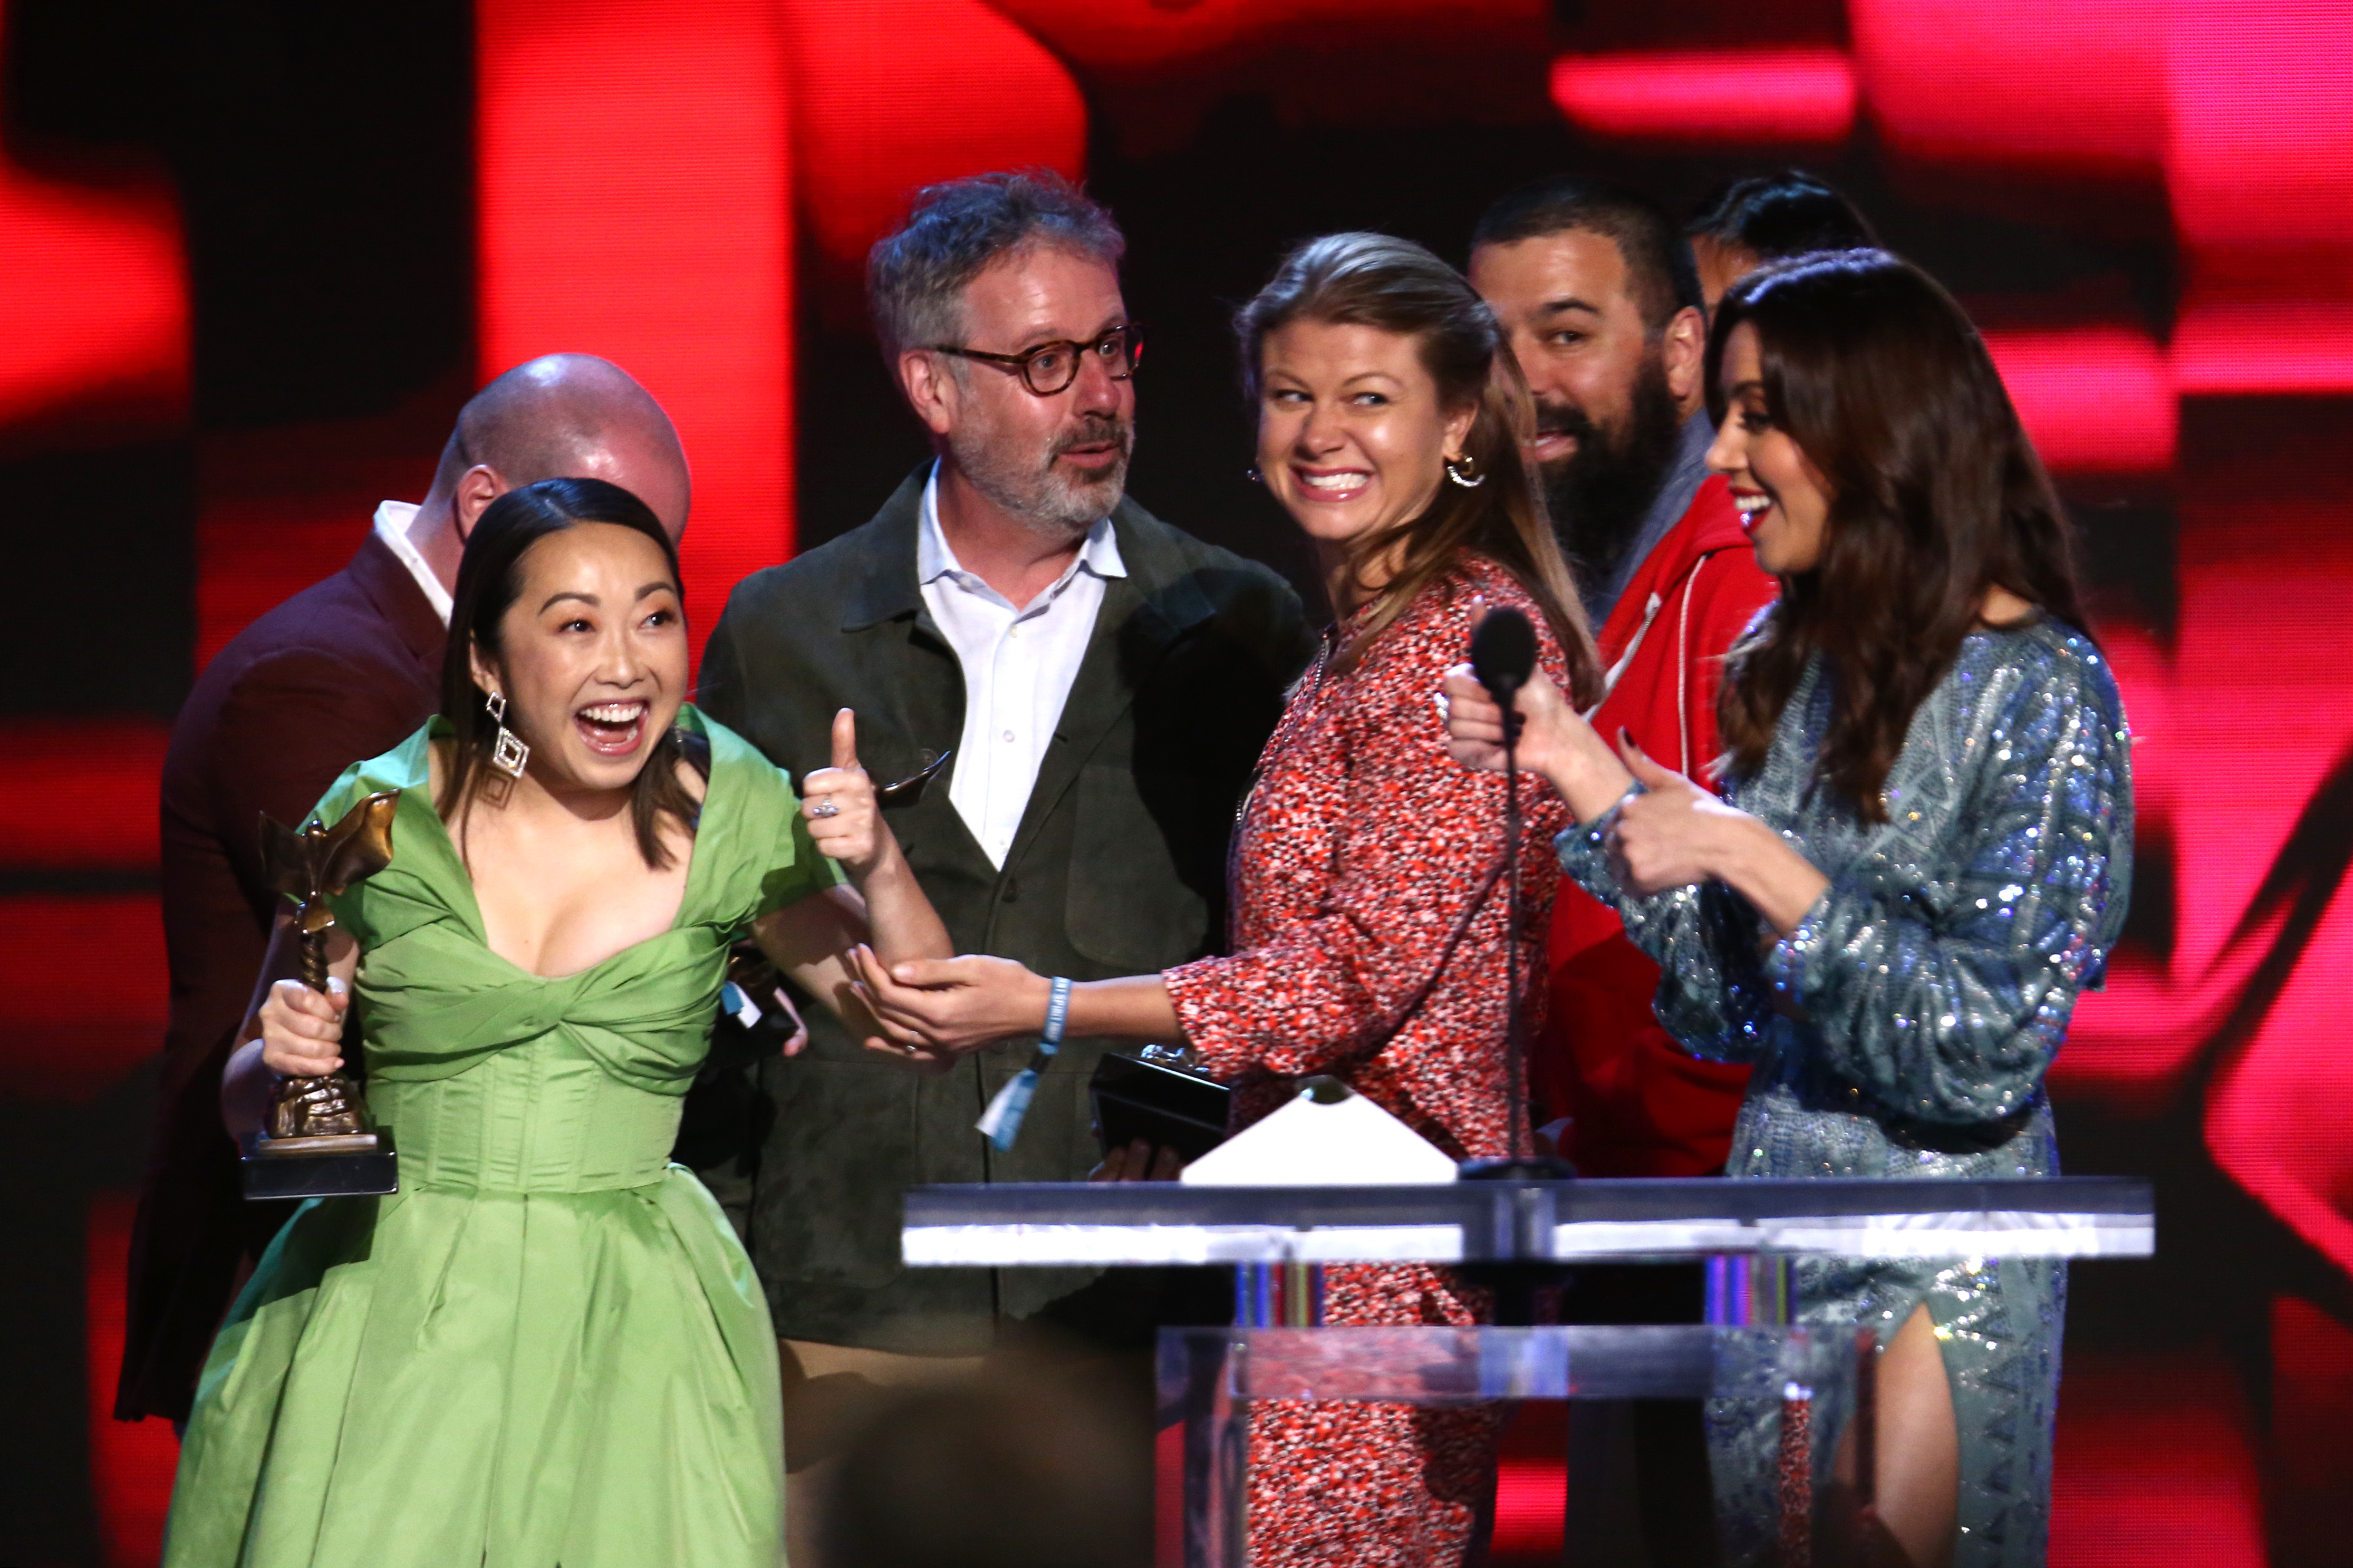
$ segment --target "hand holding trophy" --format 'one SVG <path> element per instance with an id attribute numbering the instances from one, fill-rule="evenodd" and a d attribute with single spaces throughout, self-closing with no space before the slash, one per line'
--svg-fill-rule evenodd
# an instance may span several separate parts
<path id="1" fill-rule="evenodd" d="M 284 1078 L 274 1087 L 260 1132 L 249 1140 L 242 1164 L 246 1196 L 261 1199 L 388 1194 L 397 1189 L 396 1157 L 388 1135 L 377 1130 L 357 1083 L 340 1069 L 317 1076 Z M 314 816 L 299 833 L 264 816 L 260 825 L 265 871 L 273 889 L 294 901 L 302 984 L 315 991 L 327 991 L 326 934 L 336 923 L 326 900 L 388 866 L 392 856 L 390 835 L 399 791 L 378 792 L 357 804 L 332 828 Z"/>

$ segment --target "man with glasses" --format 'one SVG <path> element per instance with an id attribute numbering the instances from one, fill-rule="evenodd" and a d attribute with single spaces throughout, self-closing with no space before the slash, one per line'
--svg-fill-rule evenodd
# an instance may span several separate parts
<path id="1" fill-rule="evenodd" d="M 1110 215 L 1050 174 L 964 180 L 925 190 L 907 225 L 873 249 L 870 298 L 886 363 L 936 451 L 864 527 L 738 585 L 706 651 L 700 701 L 795 775 L 827 764 L 836 710 L 855 710 L 858 762 L 884 783 L 887 817 L 960 952 L 1011 956 L 1041 973 L 1085 980 L 1170 966 L 1212 951 L 1223 939 L 1225 847 L 1236 805 L 1312 641 L 1297 597 L 1274 572 L 1190 538 L 1124 498 L 1144 333 L 1127 316 L 1116 268 L 1124 243 Z M 1085 1089 L 1102 1043 L 1062 1041 L 1009 1148 L 997 1148 L 975 1125 L 1031 1049 L 967 1058 L 935 1075 L 866 1049 L 821 1009 L 807 1009 L 808 1046 L 764 1069 L 777 1114 L 758 1162 L 747 1239 L 770 1299 L 790 1381 L 807 1378 L 788 1405 L 793 1561 L 817 1561 L 808 1500 L 828 1398 L 950 1370 L 994 1348 L 1000 1323 L 1039 1320 L 1099 1343 L 1147 1347 L 1169 1282 L 1131 1272 L 906 1269 L 899 1258 L 900 1193 L 915 1184 L 1081 1180 L 1099 1163 Z"/>

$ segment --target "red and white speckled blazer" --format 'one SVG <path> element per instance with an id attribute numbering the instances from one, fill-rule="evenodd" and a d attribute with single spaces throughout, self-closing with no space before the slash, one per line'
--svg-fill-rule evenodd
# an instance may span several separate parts
<path id="1" fill-rule="evenodd" d="M 1282 1102 L 1290 1078 L 1323 1072 L 1339 1076 L 1458 1158 L 1504 1155 L 1509 1142 L 1504 1048 L 1507 901 L 1496 884 L 1448 952 L 1465 906 L 1490 886 L 1503 852 L 1504 781 L 1466 769 L 1451 757 L 1436 698 L 1446 669 L 1466 659 L 1475 601 L 1521 609 L 1538 628 L 1541 668 L 1565 689 L 1564 658 L 1535 602 L 1503 567 L 1483 556 L 1466 556 L 1452 572 L 1423 591 L 1349 674 L 1331 676 L 1330 653 L 1349 626 L 1327 635 L 1324 654 L 1293 692 L 1242 813 L 1232 871 L 1234 953 L 1168 970 L 1165 978 L 1187 1037 L 1211 1074 L 1245 1083 L 1240 1116 L 1250 1121 Z M 1568 822 L 1564 806 L 1539 777 L 1522 777 L 1520 975 L 1532 1012 L 1540 995 L 1544 935 L 1558 876 L 1550 841 Z"/>
<path id="2" fill-rule="evenodd" d="M 1345 1079 L 1457 1158 L 1504 1155 L 1510 1144 L 1504 1042 L 1507 941 L 1518 943 L 1523 993 L 1535 1003 L 1557 871 L 1549 843 L 1567 821 L 1565 807 L 1540 779 L 1522 779 L 1524 916 L 1515 932 L 1494 874 L 1504 849 L 1504 780 L 1463 768 L 1449 755 L 1437 695 L 1446 669 L 1466 658 L 1474 601 L 1521 609 L 1538 628 L 1541 668 L 1565 688 L 1566 664 L 1535 605 L 1501 566 L 1468 556 L 1451 574 L 1424 591 L 1348 675 L 1330 675 L 1328 654 L 1350 626 L 1326 637 L 1325 655 L 1292 694 L 1243 812 L 1233 867 L 1234 954 L 1168 970 L 1164 977 L 1187 1034 L 1210 1072 L 1245 1085 L 1237 1115 L 1246 1121 L 1280 1105 L 1295 1076 L 1327 1072 Z M 1266 1568 L 1454 1568 L 1462 1562 L 1492 1469 L 1496 1421 L 1493 1411 L 1271 1402 L 1253 1407 L 1248 1491 L 1250 1561 Z M 1442 1268 L 1401 1265 L 1335 1267 L 1326 1271 L 1324 1321 L 1357 1325 L 1471 1324 L 1484 1315 L 1486 1298 Z"/>

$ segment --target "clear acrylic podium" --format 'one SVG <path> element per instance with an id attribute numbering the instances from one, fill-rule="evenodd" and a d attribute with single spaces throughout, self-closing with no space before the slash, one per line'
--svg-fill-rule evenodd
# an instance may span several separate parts
<path id="1" fill-rule="evenodd" d="M 1464 1182 L 1443 1186 L 1256 1188 L 1086 1184 L 913 1188 L 907 1194 L 902 1251 L 910 1266 L 1234 1265 L 1237 1275 L 1234 1327 L 1162 1331 L 1157 1364 L 1161 1426 L 1182 1425 L 1181 1473 L 1183 1559 L 1161 1568 L 1246 1568 L 1248 1435 L 1252 1405 L 1269 1399 L 1472 1406 L 1519 1400 L 1700 1399 L 1711 1419 L 1777 1424 L 1778 1463 L 1770 1517 L 1717 1520 L 1725 1563 L 1812 1563 L 1817 1510 L 1842 1437 L 1868 1477 L 1874 1436 L 1871 1341 L 1787 1322 L 1786 1259 L 1806 1255 L 1878 1258 L 2147 1257 L 2155 1250 L 2150 1187 L 2124 1178 L 2073 1177 L 2035 1181 L 1701 1180 Z M 1324 1264 L 1418 1262 L 1555 1269 L 1577 1263 L 1694 1260 L 1709 1263 L 1709 1322 L 1669 1327 L 1363 1328 L 1321 1324 Z"/>
<path id="2" fill-rule="evenodd" d="M 1738 1521 L 1726 1542 L 1725 1562 L 1764 1559 L 1790 1568 L 1810 1561 L 1818 1481 L 1829 1474 L 1840 1436 L 1856 1419 L 1860 1389 L 1868 1426 L 1869 1347 L 1850 1335 L 1816 1335 L 1800 1327 L 1694 1325 L 1660 1327 L 1255 1328 L 1164 1330 L 1158 1350 L 1158 1393 L 1164 1426 L 1182 1421 L 1182 1568 L 1243 1568 L 1247 1562 L 1247 1456 L 1251 1407 L 1260 1401 L 1379 1402 L 1455 1408 L 1523 1400 L 1695 1399 L 1726 1409 L 1770 1411 L 1779 1428 L 1778 1505 L 1770 1518 Z"/>

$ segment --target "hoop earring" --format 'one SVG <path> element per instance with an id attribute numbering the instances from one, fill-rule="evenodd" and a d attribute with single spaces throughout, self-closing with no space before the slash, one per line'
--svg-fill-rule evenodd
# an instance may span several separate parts
<path id="1" fill-rule="evenodd" d="M 1466 454 L 1460 458 L 1449 458 L 1444 462 L 1445 475 L 1451 482 L 1464 489 L 1476 489 L 1485 482 L 1487 476 L 1479 470 L 1472 458 Z"/>
<path id="2" fill-rule="evenodd" d="M 523 775 L 530 753 L 530 746 L 503 723 L 509 703 L 501 692 L 492 691 L 486 697 L 485 703 L 490 716 L 498 728 L 491 761 L 492 766 L 511 779 L 518 780 Z"/>

